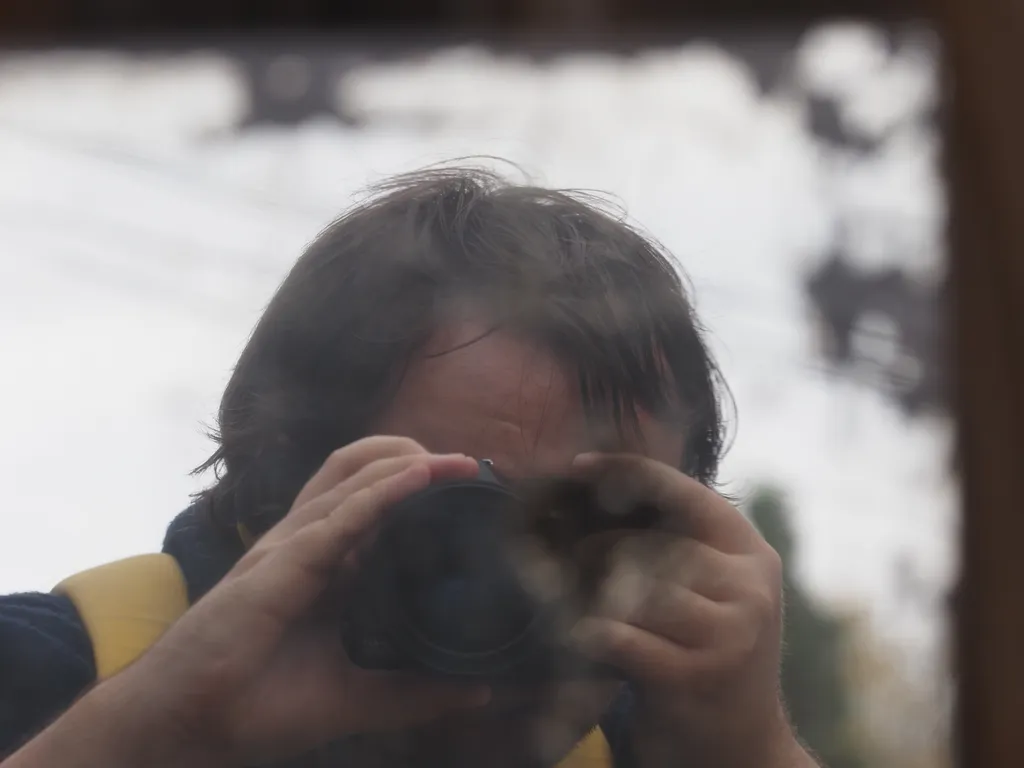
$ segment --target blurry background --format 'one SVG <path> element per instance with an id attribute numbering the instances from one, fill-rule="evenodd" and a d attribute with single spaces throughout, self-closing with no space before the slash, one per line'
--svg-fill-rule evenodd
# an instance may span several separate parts
<path id="1" fill-rule="evenodd" d="M 734 443 L 722 470 L 723 489 L 738 497 L 787 562 L 790 589 L 786 693 L 802 732 L 831 766 L 945 766 L 949 687 L 945 607 L 955 571 L 956 508 L 939 309 L 942 286 L 944 196 L 938 174 L 936 41 L 925 27 L 843 23 L 796 29 L 744 28 L 631 51 L 435 44 L 395 38 L 295 39 L 287 37 L 168 47 L 11 49 L 0 62 L 0 468 L 6 504 L 0 519 L 0 592 L 49 588 L 64 575 L 107 560 L 158 548 L 166 524 L 205 481 L 188 475 L 212 450 L 202 428 L 211 422 L 228 372 L 266 301 L 302 249 L 365 185 L 393 173 L 461 156 L 500 155 L 537 183 L 605 191 L 680 258 L 735 400 Z"/>

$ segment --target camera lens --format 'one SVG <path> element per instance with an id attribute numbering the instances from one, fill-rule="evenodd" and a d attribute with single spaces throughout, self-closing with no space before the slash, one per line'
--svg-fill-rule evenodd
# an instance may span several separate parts
<path id="1" fill-rule="evenodd" d="M 449 576 L 418 591 L 414 611 L 416 628 L 421 636 L 431 644 L 452 652 L 467 654 L 480 654 L 500 649 L 514 641 L 529 625 L 533 615 L 528 606 L 524 605 L 520 595 L 509 589 L 507 584 L 493 581 L 487 583 L 471 575 L 461 576 Z"/>
<path id="2" fill-rule="evenodd" d="M 451 655 L 479 656 L 498 652 L 512 644 L 528 630 L 536 614 L 536 605 L 523 587 L 504 549 L 507 541 L 504 535 L 510 494 L 496 486 L 448 488 L 443 492 L 422 500 L 419 515 L 397 529 L 398 577 L 404 612 L 411 629 L 423 643 Z"/>

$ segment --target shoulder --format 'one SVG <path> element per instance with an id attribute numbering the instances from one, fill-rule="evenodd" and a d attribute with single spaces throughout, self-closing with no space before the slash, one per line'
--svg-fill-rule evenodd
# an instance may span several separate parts
<path id="1" fill-rule="evenodd" d="M 95 671 L 90 640 L 71 601 L 65 597 L 53 594 L 30 593 L 0 597 L 0 691 L 0 759 L 44 727 L 72 703 L 79 694 L 94 681 Z"/>

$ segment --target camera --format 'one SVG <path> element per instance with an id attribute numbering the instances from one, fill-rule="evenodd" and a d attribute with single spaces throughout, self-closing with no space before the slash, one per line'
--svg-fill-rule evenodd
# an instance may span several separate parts
<path id="1" fill-rule="evenodd" d="M 544 478 L 507 484 L 496 476 L 491 462 L 484 460 L 475 479 L 435 483 L 391 508 L 359 558 L 355 575 L 347 584 L 342 597 L 341 634 L 344 649 L 352 662 L 363 669 L 397 671 L 491 683 L 620 676 L 615 669 L 593 663 L 574 651 L 568 638 L 572 626 L 592 609 L 608 572 L 614 533 L 656 526 L 659 512 L 646 504 L 613 509 L 602 503 L 595 485 L 572 478 Z"/>

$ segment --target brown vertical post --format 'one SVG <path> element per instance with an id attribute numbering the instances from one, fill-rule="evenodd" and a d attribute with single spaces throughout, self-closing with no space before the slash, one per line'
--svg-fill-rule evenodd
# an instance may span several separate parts
<path id="1" fill-rule="evenodd" d="M 519 0 L 524 26 L 532 33 L 543 35 L 557 34 L 571 41 L 574 34 L 598 32 L 607 28 L 610 13 L 614 4 L 611 0 Z"/>
<path id="2" fill-rule="evenodd" d="M 56 29 L 62 29 L 67 26 L 72 16 L 71 3 L 67 0 L 0 0 L 0 36 L 17 38 L 22 35 L 43 35 L 52 33 Z"/>
<path id="3" fill-rule="evenodd" d="M 1014 0 L 933 0 L 945 44 L 946 75 L 951 97 L 947 136 L 951 205 L 951 284 L 954 368 L 964 509 L 962 581 L 958 602 L 958 655 L 961 698 L 959 718 L 960 764 L 970 768 L 1009 768 L 1024 765 L 1024 101 L 1020 94 L 1019 75 L 1024 72 L 1024 5 Z"/>

